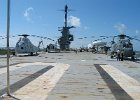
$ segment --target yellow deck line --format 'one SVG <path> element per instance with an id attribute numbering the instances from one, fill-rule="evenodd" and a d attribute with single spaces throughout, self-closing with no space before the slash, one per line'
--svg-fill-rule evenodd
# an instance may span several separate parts
<path id="1" fill-rule="evenodd" d="M 119 84 L 121 88 L 125 90 L 128 94 L 129 95 L 135 100 L 140 100 L 140 83 L 136 80 L 122 72 L 116 68 L 110 65 L 99 65 L 117 82 L 117 84 Z"/>

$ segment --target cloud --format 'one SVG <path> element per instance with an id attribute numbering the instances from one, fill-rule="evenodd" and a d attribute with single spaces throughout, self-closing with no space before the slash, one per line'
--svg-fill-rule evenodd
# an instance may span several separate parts
<path id="1" fill-rule="evenodd" d="M 115 27 L 120 33 L 124 33 L 127 28 L 126 25 L 121 23 L 121 24 L 114 25 L 114 29 Z"/>
<path id="2" fill-rule="evenodd" d="M 90 28 L 86 26 L 85 27 L 84 25 L 84 30 L 86 30 Z"/>
<path id="3" fill-rule="evenodd" d="M 134 31 L 136 32 L 136 35 L 139 35 L 140 34 L 139 30 Z"/>
<path id="4" fill-rule="evenodd" d="M 68 23 L 72 25 L 72 26 L 79 27 L 80 27 L 81 22 L 80 24 L 80 18 L 73 16 L 69 16 L 68 19 Z"/>
<path id="5" fill-rule="evenodd" d="M 34 10 L 32 7 L 30 7 L 26 9 L 24 13 L 24 18 L 25 16 L 26 20 L 31 21 L 32 19 L 31 20 L 32 14 Z"/>
<path id="6" fill-rule="evenodd" d="M 136 30 L 135 33 L 136 36 L 134 37 L 140 37 L 140 31 L 138 30 Z"/>

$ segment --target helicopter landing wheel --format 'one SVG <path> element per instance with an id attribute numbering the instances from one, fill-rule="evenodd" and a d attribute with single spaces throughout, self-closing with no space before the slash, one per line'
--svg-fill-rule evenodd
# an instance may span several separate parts
<path id="1" fill-rule="evenodd" d="M 32 55 L 30 56 L 33 56 L 33 52 L 29 53 Z"/>
<path id="2" fill-rule="evenodd" d="M 132 55 L 131 60 L 135 60 L 135 57 L 133 56 Z"/>
<path id="3" fill-rule="evenodd" d="M 113 56 L 111 56 L 111 59 L 113 59 Z"/>

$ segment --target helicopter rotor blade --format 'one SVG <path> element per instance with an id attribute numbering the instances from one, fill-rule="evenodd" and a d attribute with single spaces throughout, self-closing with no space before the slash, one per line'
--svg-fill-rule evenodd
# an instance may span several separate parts
<path id="1" fill-rule="evenodd" d="M 129 39 L 133 40 L 140 41 L 140 39 L 130 37 L 132 38 Z"/>

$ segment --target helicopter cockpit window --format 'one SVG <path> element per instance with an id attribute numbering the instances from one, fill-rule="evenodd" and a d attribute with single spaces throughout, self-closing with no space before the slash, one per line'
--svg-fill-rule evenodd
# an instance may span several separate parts
<path id="1" fill-rule="evenodd" d="M 133 45 L 129 42 L 127 42 L 124 44 L 122 45 L 127 48 L 131 48 L 132 46 Z"/>
<path id="2" fill-rule="evenodd" d="M 126 47 L 126 43 L 123 43 L 123 47 Z"/>

